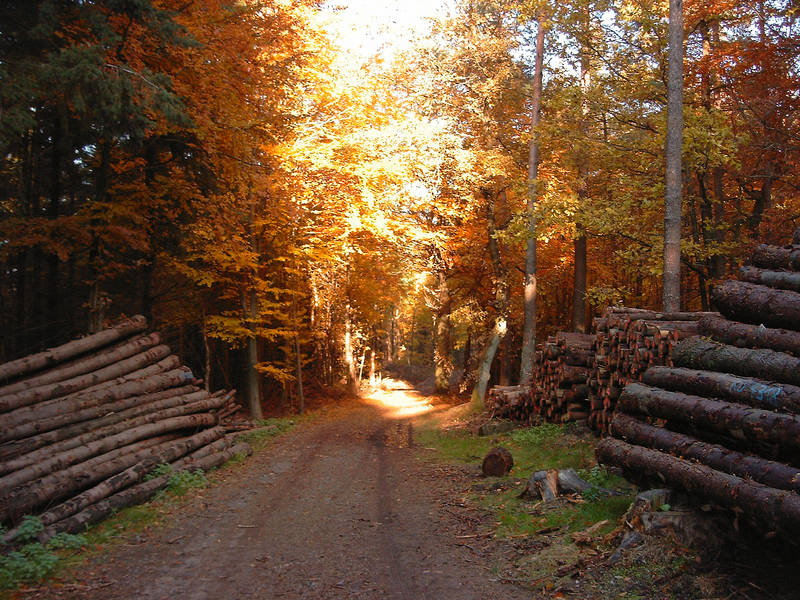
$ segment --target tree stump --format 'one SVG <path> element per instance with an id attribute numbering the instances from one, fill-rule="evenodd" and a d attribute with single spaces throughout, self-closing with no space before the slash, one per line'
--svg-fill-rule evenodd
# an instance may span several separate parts
<path id="1" fill-rule="evenodd" d="M 493 447 L 483 459 L 482 468 L 482 472 L 484 476 L 503 476 L 510 472 L 513 465 L 513 458 L 510 452 L 506 449 L 502 447 Z"/>

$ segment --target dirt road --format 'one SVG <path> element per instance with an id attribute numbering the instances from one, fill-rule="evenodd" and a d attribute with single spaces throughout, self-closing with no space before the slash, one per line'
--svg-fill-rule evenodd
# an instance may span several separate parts
<path id="1" fill-rule="evenodd" d="M 426 400 L 398 387 L 375 395 L 370 402 L 339 409 L 290 433 L 228 475 L 226 481 L 202 493 L 164 527 L 133 543 L 118 546 L 86 567 L 82 587 L 49 592 L 53 598 L 162 600 L 218 600 L 288 598 L 329 599 L 482 599 L 531 597 L 518 588 L 497 582 L 453 529 L 453 516 L 441 508 L 447 485 L 431 464 L 417 459 L 408 415 L 426 409 Z"/>

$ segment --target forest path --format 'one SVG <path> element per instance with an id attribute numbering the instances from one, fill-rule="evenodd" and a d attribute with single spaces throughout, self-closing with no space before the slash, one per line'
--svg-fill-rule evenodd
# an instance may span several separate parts
<path id="1" fill-rule="evenodd" d="M 481 565 L 481 561 L 459 537 L 453 515 L 444 508 L 452 494 L 452 482 L 433 464 L 419 460 L 413 445 L 411 416 L 432 409 L 427 399 L 397 382 L 388 389 L 376 391 L 362 402 L 335 409 L 315 421 L 301 425 L 226 475 L 224 482 L 206 490 L 167 520 L 165 527 L 151 529 L 134 544 L 120 544 L 82 569 L 82 585 L 49 589 L 48 598 L 161 600 L 179 598 L 186 600 L 286 599 L 478 599 L 531 597 L 515 586 L 499 584 Z"/>

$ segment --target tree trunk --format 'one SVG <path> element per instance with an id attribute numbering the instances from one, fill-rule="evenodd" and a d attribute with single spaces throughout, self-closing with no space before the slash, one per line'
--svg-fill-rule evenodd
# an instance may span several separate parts
<path id="1" fill-rule="evenodd" d="M 76 514 L 61 520 L 46 529 L 39 537 L 40 541 L 49 539 L 61 532 L 74 533 L 85 530 L 89 525 L 99 522 L 123 508 L 144 502 L 151 498 L 157 492 L 168 484 L 172 474 L 168 474 L 138 484 L 115 494 L 88 507 Z M 188 469 L 197 470 L 209 470 L 223 464 L 238 454 L 250 454 L 251 450 L 248 444 L 242 443 L 230 448 L 205 456 L 194 461 L 185 461 L 185 467 L 179 466 L 182 461 L 176 463 L 175 472 Z"/>
<path id="2" fill-rule="evenodd" d="M 436 332 L 434 350 L 434 366 L 435 392 L 443 394 L 449 392 L 449 382 L 453 367 L 451 354 L 452 350 L 451 319 L 450 320 L 451 302 L 447 279 L 442 266 L 437 272 L 438 281 L 437 296 L 438 311 L 436 317 Z"/>
<path id="3" fill-rule="evenodd" d="M 683 11 L 682 0 L 669 0 L 669 50 L 667 91 L 668 95 L 666 144 L 665 209 L 663 289 L 663 310 L 667 312 L 680 311 L 680 282 L 682 187 L 683 73 Z"/>
<path id="4" fill-rule="evenodd" d="M 767 328 L 762 325 L 754 325 L 729 321 L 722 318 L 712 317 L 705 317 L 699 321 L 699 333 L 716 341 L 739 347 L 770 349 L 775 351 L 788 353 L 800 357 L 800 333 L 783 329 L 777 329 Z"/>
<path id="5" fill-rule="evenodd" d="M 485 399 L 491 372 L 491 366 L 498 347 L 506 332 L 507 328 L 506 321 L 504 316 L 497 316 L 484 351 L 479 363 L 477 380 L 471 396 L 471 404 L 475 410 L 483 410 L 485 405 Z"/>
<path id="6" fill-rule="evenodd" d="M 574 272 L 573 305 L 572 328 L 574 332 L 586 333 L 586 298 L 587 276 L 587 240 L 585 231 L 581 227 L 574 242 Z"/>
<path id="7" fill-rule="evenodd" d="M 777 526 L 795 534 L 800 532 L 800 498 L 796 493 L 776 489 L 745 479 L 720 472 L 709 467 L 672 457 L 660 452 L 636 446 L 611 438 L 606 438 L 599 443 L 596 453 L 599 462 L 616 466 L 626 470 L 658 475 L 667 484 L 685 489 L 691 493 L 731 508 L 743 510 L 747 516 L 766 520 L 770 526 Z"/>
<path id="8" fill-rule="evenodd" d="M 536 226 L 535 209 L 538 198 L 539 130 L 541 115 L 542 80 L 545 31 L 544 17 L 541 10 L 537 15 L 537 30 L 531 113 L 531 138 L 529 144 L 526 214 L 528 221 L 524 291 L 524 315 L 519 384 L 525 384 L 530 378 L 535 353 L 536 335 L 537 266 L 536 243 Z M 503 321 L 503 335 L 505 332 L 505 321 Z"/>
<path id="9" fill-rule="evenodd" d="M 146 367 L 169 356 L 171 350 L 165 345 L 160 345 L 92 372 L 77 376 L 70 379 L 23 390 L 10 394 L 5 394 L 0 397 L 0 405 L 13 409 L 43 402 L 55 398 L 60 398 L 124 376 Z M 45 412 L 40 405 L 40 412 Z"/>
<path id="10" fill-rule="evenodd" d="M 115 449 L 129 445 L 139 440 L 156 436 L 172 431 L 194 426 L 196 419 L 194 415 L 187 416 L 177 416 L 127 429 L 127 430 L 59 453 L 55 453 L 43 460 L 0 478 L 0 493 L 27 482 L 44 476 L 95 456 L 109 452 Z M 226 400 L 220 397 L 203 400 L 192 407 L 194 412 L 206 411 L 222 408 Z"/>
<path id="11" fill-rule="evenodd" d="M 68 517 L 109 496 L 141 481 L 147 473 L 160 463 L 171 463 L 197 449 L 208 445 L 220 439 L 224 439 L 225 431 L 223 427 L 215 427 L 186 438 L 178 440 L 162 451 L 147 458 L 133 466 L 106 480 L 80 494 L 75 496 L 38 516 L 39 520 L 46 526 Z M 2 538 L 6 544 L 17 536 L 17 530 L 11 530 Z"/>
<path id="12" fill-rule="evenodd" d="M 513 458 L 511 454 L 506 448 L 500 447 L 494 447 L 487 453 L 482 462 L 482 475 L 489 476 L 501 477 L 507 474 L 513 468 Z"/>
<path id="13" fill-rule="evenodd" d="M 52 368 L 39 375 L 27 378 L 0 388 L 0 396 L 5 396 L 42 386 L 71 379 L 79 375 L 91 373 L 158 345 L 161 340 L 160 334 L 154 333 L 146 336 L 135 337 L 94 355 Z"/>
<path id="14" fill-rule="evenodd" d="M 632 444 L 666 452 L 674 456 L 698 462 L 717 470 L 761 483 L 776 488 L 800 492 L 800 470 L 785 464 L 730 450 L 720 445 L 707 443 L 690 436 L 673 432 L 661 427 L 653 427 L 624 414 L 618 412 L 611 423 L 610 434 Z"/>
<path id="15" fill-rule="evenodd" d="M 179 385 L 184 382 L 179 378 L 187 371 L 177 370 L 160 376 L 156 376 L 141 382 L 131 382 L 136 385 L 119 386 L 120 388 L 127 387 L 124 392 L 115 389 L 109 390 L 109 395 L 120 395 L 122 399 L 106 404 L 102 404 L 45 419 L 40 421 L 27 421 L 6 430 L 0 430 L 0 441 L 5 441 L 33 435 L 82 421 L 96 418 L 110 412 L 130 408 L 138 403 L 138 396 L 172 385 Z"/>
<path id="16" fill-rule="evenodd" d="M 206 391 L 192 391 L 198 388 L 177 388 L 177 393 L 167 396 L 162 393 L 139 397 L 143 402 L 131 408 L 27 438 L 0 446 L 0 460 L 6 460 L 0 463 L 0 475 L 27 467 L 51 456 L 108 436 L 112 436 L 131 428 L 169 418 L 201 411 L 202 401 L 209 397 Z"/>
<path id="17" fill-rule="evenodd" d="M 94 484 L 120 472 L 153 455 L 165 451 L 163 450 L 174 442 L 170 440 L 155 446 L 133 451 L 124 447 L 88 460 L 47 476 L 31 484 L 13 490 L 7 494 L 9 513 L 20 516 L 46 503 L 62 499 L 77 491 L 86 489 Z M 216 426 L 216 418 L 213 414 L 203 413 L 186 417 L 183 421 L 183 429 L 206 428 Z M 130 446 L 136 449 L 137 443 Z M 0 520 L 6 520 L 6 514 Z"/>
<path id="18" fill-rule="evenodd" d="M 757 284 L 779 289 L 790 290 L 796 292 L 800 292 L 800 273 L 796 272 L 778 271 L 762 269 L 751 266 L 742 266 L 739 272 L 739 280 L 755 284 Z"/>
<path id="19" fill-rule="evenodd" d="M 800 386 L 800 359 L 783 353 L 765 349 L 746 349 L 713 342 L 699 337 L 682 340 L 673 348 L 672 359 L 675 366 L 721 372 L 792 384 Z"/>
<path id="20" fill-rule="evenodd" d="M 618 402 L 619 410 L 630 413 L 636 413 L 683 423 L 690 423 L 695 427 L 723 433 L 742 440 L 775 443 L 794 448 L 800 447 L 800 417 L 740 405 L 676 392 L 667 391 L 637 383 L 630 383 L 623 391 Z"/>
<path id="21" fill-rule="evenodd" d="M 187 385 L 137 397 L 134 407 L 106 414 L 82 423 L 77 423 L 42 433 L 35 436 L 0 444 L 0 460 L 8 460 L 8 463 L 0 463 L 0 473 L 11 466 L 13 458 L 25 456 L 51 443 L 54 449 L 65 450 L 99 438 L 105 435 L 112 435 L 124 430 L 129 425 L 124 421 L 138 417 L 137 425 L 148 422 L 141 419 L 143 415 L 165 408 L 202 399 L 206 396 L 206 392 L 202 392 L 202 396 L 195 396 L 198 387 Z M 50 450 L 50 446 L 40 451 L 46 455 Z"/>
<path id="22" fill-rule="evenodd" d="M 349 302 L 346 307 L 344 350 L 344 360 L 347 371 L 346 375 L 348 391 L 354 396 L 358 397 L 360 394 L 360 388 L 355 359 L 353 354 L 352 331 L 352 316 Z M 413 328 L 412 330 L 412 338 L 413 336 Z"/>
<path id="23" fill-rule="evenodd" d="M 144 330 L 148 326 L 143 316 L 135 316 L 111 328 L 87 337 L 79 339 L 49 350 L 0 365 L 0 381 L 6 381 L 19 376 L 54 366 L 64 361 L 93 351 Z"/>
<path id="24" fill-rule="evenodd" d="M 251 333 L 247 340 L 247 388 L 248 408 L 250 415 L 253 420 L 259 420 L 263 418 L 263 414 L 261 406 L 261 400 L 260 377 L 257 368 L 259 363 L 258 348 L 258 339 L 255 332 L 255 320 L 258 316 L 256 291 L 253 286 L 249 293 L 249 299 L 246 303 L 247 314 L 251 322 L 249 326 Z"/>
<path id="25" fill-rule="evenodd" d="M 779 384 L 747 377 L 741 377 L 725 373 L 660 366 L 655 366 L 648 369 L 642 376 L 642 382 L 648 385 L 668 390 L 728 400 L 766 409 L 785 411 L 800 414 L 800 387 L 787 384 Z"/>
<path id="26" fill-rule="evenodd" d="M 750 260 L 754 266 L 766 269 L 784 269 L 792 271 L 800 271 L 800 246 L 796 245 L 785 247 L 774 246 L 763 244 L 756 247 Z"/>
<path id="27" fill-rule="evenodd" d="M 731 320 L 748 323 L 761 324 L 773 327 L 783 327 L 800 332 L 800 293 L 792 291 L 774 289 L 741 281 L 730 280 L 712 288 L 712 301 L 720 312 Z"/>

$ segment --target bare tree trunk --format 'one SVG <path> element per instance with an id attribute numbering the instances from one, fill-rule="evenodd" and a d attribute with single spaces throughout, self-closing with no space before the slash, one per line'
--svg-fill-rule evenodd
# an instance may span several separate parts
<path id="1" fill-rule="evenodd" d="M 683 75 L 683 11 L 682 0 L 670 0 L 669 23 L 668 107 L 667 113 L 665 202 L 664 259 L 663 286 L 663 311 L 674 312 L 680 310 L 680 284 L 682 181 Z"/>
<path id="2" fill-rule="evenodd" d="M 245 312 L 250 321 L 249 328 L 252 333 L 247 341 L 247 389 L 248 407 L 250 415 L 255 420 L 263 418 L 261 402 L 260 377 L 256 367 L 259 363 L 258 348 L 258 341 L 255 331 L 255 321 L 258 315 L 257 302 L 257 297 L 255 287 L 251 287 L 249 291 L 249 298 L 247 298 L 247 292 L 243 292 L 243 296 Z"/>
<path id="3" fill-rule="evenodd" d="M 344 353 L 345 364 L 347 369 L 347 386 L 350 393 L 355 396 L 360 396 L 360 391 L 359 380 L 357 372 L 357 368 L 353 353 L 353 342 L 351 306 L 348 302 L 346 307 L 345 328 Z"/>
<path id="4" fill-rule="evenodd" d="M 451 321 L 450 317 L 451 305 L 451 300 L 446 276 L 443 267 L 437 271 L 438 280 L 438 308 L 435 325 L 434 365 L 435 393 L 447 393 L 449 389 L 449 381 L 453 367 L 451 355 Z"/>
<path id="5" fill-rule="evenodd" d="M 536 252 L 536 226 L 535 211 L 538 195 L 538 167 L 539 159 L 538 132 L 541 114 L 542 78 L 545 31 L 542 11 L 537 14 L 538 27 L 537 29 L 531 123 L 531 139 L 529 145 L 527 217 L 528 223 L 524 293 L 524 310 L 523 337 L 520 370 L 520 383 L 525 383 L 530 377 L 533 366 L 536 340 L 537 257 Z M 505 321 L 503 320 L 503 336 L 505 333 Z"/>

